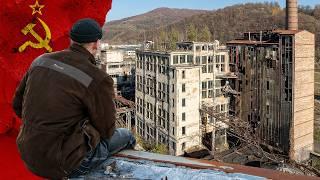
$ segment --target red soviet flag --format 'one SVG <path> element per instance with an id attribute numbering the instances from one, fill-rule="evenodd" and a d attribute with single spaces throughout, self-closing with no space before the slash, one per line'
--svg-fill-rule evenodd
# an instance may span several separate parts
<path id="1" fill-rule="evenodd" d="M 18 154 L 15 143 L 15 139 L 21 122 L 15 115 L 13 111 L 11 102 L 16 88 L 24 74 L 33 60 L 35 58 L 43 53 L 61 50 L 68 47 L 70 42 L 68 33 L 73 23 L 82 18 L 93 18 L 103 25 L 107 13 L 111 7 L 111 0 L 1 0 L 0 13 L 0 179 L 19 179 L 34 178 L 34 176 L 26 170 Z"/>

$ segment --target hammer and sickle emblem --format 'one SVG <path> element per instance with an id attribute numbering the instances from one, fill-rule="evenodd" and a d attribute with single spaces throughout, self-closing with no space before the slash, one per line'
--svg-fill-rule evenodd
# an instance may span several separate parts
<path id="1" fill-rule="evenodd" d="M 28 46 L 31 46 L 33 48 L 45 48 L 48 52 L 52 52 L 52 49 L 49 44 L 51 37 L 51 33 L 49 28 L 46 23 L 39 18 L 37 18 L 40 22 L 45 31 L 46 35 L 47 36 L 43 39 L 39 34 L 35 32 L 33 28 L 37 25 L 36 24 L 30 23 L 21 30 L 21 32 L 25 35 L 27 35 L 29 32 L 38 42 L 39 43 L 35 43 L 31 41 L 27 41 L 22 45 L 19 48 L 19 52 L 23 52 Z"/>

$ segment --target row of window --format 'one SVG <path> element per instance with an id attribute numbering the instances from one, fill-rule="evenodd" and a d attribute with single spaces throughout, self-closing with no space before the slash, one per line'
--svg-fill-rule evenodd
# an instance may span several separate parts
<path id="1" fill-rule="evenodd" d="M 187 63 L 192 63 L 193 61 L 193 55 L 173 55 L 173 64 L 180 64 L 178 63 L 182 64 Z"/>
<path id="2" fill-rule="evenodd" d="M 130 64 L 119 64 L 121 65 L 118 64 L 116 65 L 108 65 L 108 69 L 113 69 L 126 67 L 130 67 Z"/>
<path id="3" fill-rule="evenodd" d="M 202 91 L 201 89 L 202 94 L 201 95 L 202 99 L 206 98 L 210 98 L 214 97 L 214 91 L 216 96 L 216 97 L 221 95 L 221 81 L 222 80 L 218 79 L 215 81 L 215 85 L 214 87 L 213 80 L 205 81 L 202 82 Z"/>
<path id="4" fill-rule="evenodd" d="M 203 65 L 202 68 L 202 73 L 213 73 L 214 71 L 214 66 L 212 65 Z M 215 72 L 226 72 L 226 68 L 225 64 L 216 64 L 216 67 Z"/>
<path id="5" fill-rule="evenodd" d="M 215 97 L 217 97 L 221 95 L 222 94 L 221 89 L 214 89 L 216 90 L 210 89 L 212 90 L 202 90 L 202 94 L 201 95 L 202 99 L 209 98 L 213 98 L 214 96 L 214 91 L 215 93 Z"/>
<path id="6" fill-rule="evenodd" d="M 148 62 L 154 64 L 169 65 L 169 58 L 167 57 L 159 56 L 149 55 L 145 55 L 137 54 L 137 62 Z"/>
<path id="7" fill-rule="evenodd" d="M 145 63 L 146 67 L 146 69 L 150 71 L 154 71 L 156 69 L 156 65 L 170 66 L 169 65 L 169 60 L 167 57 L 147 56 L 144 59 L 142 55 L 138 55 L 136 66 L 141 69 L 142 69 L 143 64 Z M 214 58 L 216 63 L 224 63 L 225 61 L 225 55 L 218 55 L 214 56 L 196 56 L 195 59 L 195 63 L 199 65 L 199 64 L 209 64 L 213 63 L 214 60 Z M 173 55 L 172 63 L 175 64 L 193 63 L 193 55 Z M 158 58 L 158 62 L 157 60 Z"/>
<path id="8" fill-rule="evenodd" d="M 210 50 L 214 50 L 214 45 L 198 45 L 196 46 L 195 47 L 196 51 L 201 51 L 199 50 L 205 51 Z"/>
<path id="9" fill-rule="evenodd" d="M 137 59 L 136 66 L 137 69 L 142 69 L 145 64 L 145 70 L 152 72 L 156 72 L 156 71 L 158 67 L 158 72 L 162 74 L 167 75 L 169 74 L 169 61 L 168 57 L 155 56 L 147 55 L 145 57 L 142 55 L 137 55 Z"/>
<path id="10" fill-rule="evenodd" d="M 225 104 L 219 104 L 217 105 L 216 106 L 216 112 L 219 113 L 227 112 L 228 108 L 226 107 L 229 105 Z"/>

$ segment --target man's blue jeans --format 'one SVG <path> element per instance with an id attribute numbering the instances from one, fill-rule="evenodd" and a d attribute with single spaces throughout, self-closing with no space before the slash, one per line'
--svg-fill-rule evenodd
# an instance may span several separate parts
<path id="1" fill-rule="evenodd" d="M 95 168 L 101 164 L 105 161 L 112 155 L 126 148 L 133 148 L 135 145 L 136 141 L 134 137 L 130 131 L 124 128 L 119 128 L 117 129 L 116 129 L 113 135 L 110 140 L 108 140 L 102 139 L 95 149 L 89 152 L 86 157 L 82 160 L 80 167 L 74 170 L 70 173 L 69 178 L 74 178 L 88 173 Z"/>

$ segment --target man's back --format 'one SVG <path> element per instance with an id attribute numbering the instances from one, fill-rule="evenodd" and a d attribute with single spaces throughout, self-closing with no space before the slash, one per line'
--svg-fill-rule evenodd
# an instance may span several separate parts
<path id="1" fill-rule="evenodd" d="M 41 176 L 48 177 L 66 176 L 74 168 L 78 166 L 85 155 L 90 149 L 94 148 L 100 140 L 100 136 L 104 138 L 109 138 L 112 134 L 114 130 L 115 112 L 113 101 L 113 83 L 112 79 L 93 65 L 95 59 L 89 52 L 79 45 L 72 45 L 69 50 L 53 53 L 43 55 L 33 62 L 28 72 L 16 93 L 14 104 L 14 108 L 17 114 L 21 114 L 24 124 L 17 140 L 18 146 L 22 157 L 31 171 Z M 82 130 L 84 123 L 90 120 L 93 128 L 88 127 L 86 132 Z"/>

